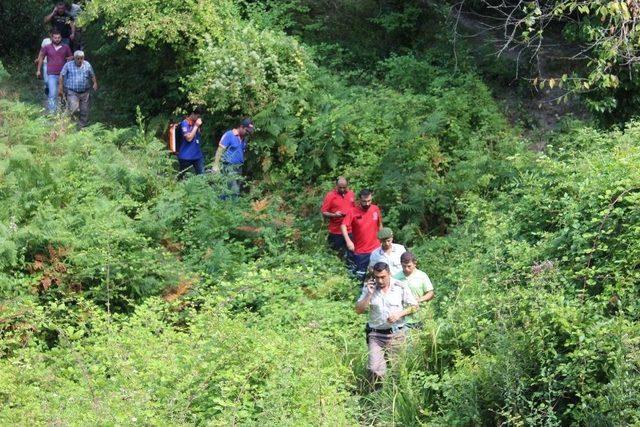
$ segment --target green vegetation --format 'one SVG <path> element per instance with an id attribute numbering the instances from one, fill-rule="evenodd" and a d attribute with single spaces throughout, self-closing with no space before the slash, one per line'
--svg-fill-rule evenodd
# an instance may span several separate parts
<path id="1" fill-rule="evenodd" d="M 64 118 L 43 117 L 38 107 L 18 100 L 0 99 L 0 378 L 0 424 L 263 425 L 630 425 L 640 423 L 640 342 L 639 331 L 640 231 L 640 124 L 630 120 L 622 128 L 600 129 L 579 121 L 564 121 L 542 152 L 531 152 L 521 131 L 506 120 L 464 45 L 453 59 L 441 8 L 421 2 L 211 1 L 159 2 L 93 0 L 87 3 L 83 23 L 94 67 L 103 84 L 94 115 L 104 121 L 77 133 Z M 427 308 L 425 329 L 414 335 L 380 391 L 372 392 L 365 382 L 364 317 L 356 316 L 352 305 L 360 289 L 324 245 L 325 232 L 316 209 L 337 174 L 345 174 L 354 188 L 371 187 L 397 240 L 412 248 L 435 284 L 437 297 Z M 251 113 L 258 128 L 249 151 L 249 193 L 234 201 L 220 200 L 227 186 L 214 174 L 177 181 L 174 161 L 156 135 L 158 128 L 189 101 L 205 106 L 206 150 L 211 161 L 214 136 L 234 118 Z M 0 92 L 13 94 L 24 72 L 12 63 L 9 76 L 0 65 Z"/>

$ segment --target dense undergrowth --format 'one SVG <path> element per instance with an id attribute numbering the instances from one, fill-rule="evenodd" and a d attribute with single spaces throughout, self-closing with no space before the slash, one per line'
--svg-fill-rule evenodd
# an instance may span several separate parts
<path id="1" fill-rule="evenodd" d="M 640 263 L 640 125 L 630 121 L 624 129 L 600 130 L 568 120 L 543 153 L 530 152 L 519 130 L 509 124 L 470 61 L 449 57 L 447 40 L 432 35 L 411 18 L 426 12 L 413 2 L 388 2 L 382 15 L 373 16 L 367 2 L 342 2 L 322 20 L 313 2 L 211 2 L 194 16 L 189 39 L 175 23 L 185 16 L 184 2 L 167 2 L 161 11 L 153 3 L 122 0 L 116 10 L 111 2 L 93 1 L 88 16 L 89 41 L 101 47 L 94 53 L 106 85 L 95 116 L 114 119 L 77 132 L 63 119 L 43 117 L 37 106 L 15 100 L 0 100 L 0 399 L 0 424 L 53 424 L 446 425 L 622 425 L 640 423 L 640 347 L 638 309 Z M 352 310 L 358 287 L 345 273 L 341 263 L 324 248 L 324 230 L 316 209 L 337 174 L 346 174 L 355 188 L 370 186 L 398 240 L 412 248 L 436 285 L 437 298 L 428 304 L 425 329 L 415 335 L 381 391 L 371 393 L 363 382 L 366 354 L 361 319 Z M 158 124 L 188 98 L 205 104 L 210 122 L 230 120 L 241 112 L 252 113 L 259 129 L 249 148 L 250 192 L 234 202 L 220 199 L 227 186 L 214 175 L 177 181 L 174 161 L 154 135 Z M 132 61 L 142 63 L 138 78 L 168 66 L 161 52 L 181 52 L 160 79 L 124 79 Z M 136 127 L 112 127 L 113 123 L 132 121 L 131 91 L 141 95 Z M 243 39 L 219 30 L 219 23 L 237 26 L 236 14 L 248 25 Z M 343 11 L 352 13 L 353 27 L 339 44 L 329 30 L 348 27 Z M 234 79 L 234 62 L 221 59 L 247 52 L 241 78 Z M 217 128 L 210 127 L 205 148 L 210 157 Z M 221 87 L 230 82 L 235 89 L 220 97 Z M 358 51 L 358 39 L 375 50 Z M 18 75 L 0 89 L 9 93 Z M 373 28 L 367 36 L 355 34 L 364 28 Z M 129 12 L 143 6 L 147 15 Z M 166 93 L 172 83 L 183 89 Z M 121 58 L 108 69 L 108 58 Z"/>

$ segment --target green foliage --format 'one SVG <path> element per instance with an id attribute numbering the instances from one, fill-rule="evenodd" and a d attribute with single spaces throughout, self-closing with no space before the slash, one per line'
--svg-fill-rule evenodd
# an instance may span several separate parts
<path id="1" fill-rule="evenodd" d="M 1 83 L 10 76 L 9 75 L 9 74 L 4 67 L 1 61 L 0 62 L 0 83 Z"/>
<path id="2" fill-rule="evenodd" d="M 131 317 L 122 320 L 94 319 L 90 335 L 83 325 L 61 329 L 61 345 L 44 354 L 28 350 L 22 351 L 12 359 L 1 361 L 0 383 L 4 385 L 0 398 L 3 403 L 0 415 L 2 423 L 44 424 L 54 422 L 97 424 L 107 422 L 117 423 L 174 424 L 182 425 L 205 422 L 217 425 L 240 424 L 308 424 L 341 425 L 353 423 L 352 401 L 343 385 L 350 372 L 338 364 L 336 347 L 316 332 L 291 328 L 286 333 L 270 330 L 258 317 L 248 314 L 232 318 L 213 301 L 190 319 L 188 326 L 177 330 L 170 325 L 172 307 L 160 301 L 151 300 L 139 307 Z"/>
<path id="3" fill-rule="evenodd" d="M 636 193 L 640 179 L 635 170 L 639 150 L 637 124 L 632 123 L 623 131 L 602 132 L 579 125 L 556 137 L 547 154 L 539 154 L 533 163 L 521 154 L 512 158 L 516 173 L 497 198 L 468 197 L 463 203 L 465 219 L 449 236 L 424 242 L 415 248 L 432 278 L 437 276 L 436 320 L 427 324 L 405 361 L 394 387 L 389 388 L 376 403 L 403 402 L 393 416 L 399 419 L 449 425 L 490 424 L 585 424 L 616 425 L 637 423 L 640 412 L 636 399 L 640 378 L 637 374 L 638 349 L 637 326 L 638 199 Z"/>
<path id="4" fill-rule="evenodd" d="M 96 67 L 115 102 L 103 114 L 136 109 L 131 100 L 142 103 L 137 128 L 109 129 L 101 125 L 73 133 L 64 119 L 45 118 L 27 104 L 0 101 L 0 413 L 0 424 L 394 425 L 631 425 L 640 423 L 638 313 L 639 195 L 640 125 L 607 132 L 573 123 L 554 136 L 544 154 L 529 152 L 521 135 L 504 119 L 485 84 L 464 59 L 452 60 L 446 42 L 423 50 L 434 38 L 423 2 L 367 1 L 154 2 L 93 0 L 83 18 Z M 410 245 L 435 284 L 437 297 L 424 308 L 425 329 L 415 332 L 381 390 L 371 394 L 362 386 L 366 360 L 361 318 L 352 309 L 359 286 L 348 277 L 340 260 L 324 249 L 325 230 L 317 214 L 319 200 L 337 174 L 345 174 L 354 188 L 371 187 L 398 241 Z M 209 174 L 177 181 L 175 168 L 160 142 L 145 132 L 163 119 L 143 120 L 142 110 L 167 114 L 187 100 L 207 106 L 207 124 L 251 113 L 259 130 L 249 144 L 250 193 L 228 202 L 220 197 L 227 189 L 222 176 Z M 282 32 L 298 35 L 306 45 Z"/>
<path id="5" fill-rule="evenodd" d="M 36 55 L 39 48 L 41 40 L 45 37 L 46 32 L 43 23 L 43 19 L 46 14 L 50 13 L 53 7 L 52 3 L 39 0 L 25 0 L 18 2 L 3 2 L 3 6 L 0 10 L 0 36 L 4 42 L 0 46 L 0 55 L 4 60 L 28 53 L 29 56 Z"/>
<path id="6" fill-rule="evenodd" d="M 309 78 L 307 67 L 310 60 L 308 55 L 296 40 L 268 30 L 258 30 L 251 26 L 230 29 L 222 44 L 210 40 L 197 56 L 201 59 L 193 74 L 184 79 L 184 89 L 189 95 L 189 100 L 196 104 L 207 105 L 211 111 L 224 112 L 235 112 L 239 115 L 252 115 L 274 102 L 284 93 L 293 92 L 300 86 L 305 84 Z"/>
<path id="7" fill-rule="evenodd" d="M 258 29 L 251 23 L 238 18 L 239 11 L 234 2 L 227 0 L 203 3 L 198 1 L 157 3 L 133 0 L 115 2 L 108 1 L 91 1 L 81 21 L 88 25 L 88 44 L 96 59 L 97 67 L 108 87 L 113 87 L 104 103 L 125 109 L 126 113 L 131 114 L 130 95 L 135 92 L 139 97 L 139 104 L 146 115 L 167 114 L 183 108 L 187 102 L 203 105 L 222 118 L 252 114 L 278 98 L 283 91 L 292 90 L 307 79 L 307 67 L 311 66 L 309 56 L 296 41 L 270 29 Z"/>

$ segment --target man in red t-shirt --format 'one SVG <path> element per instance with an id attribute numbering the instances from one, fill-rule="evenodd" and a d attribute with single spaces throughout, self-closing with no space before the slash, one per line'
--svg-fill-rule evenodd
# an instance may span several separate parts
<path id="1" fill-rule="evenodd" d="M 367 270 L 371 253 L 375 249 L 380 246 L 380 242 L 376 235 L 382 226 L 382 218 L 380 210 L 376 205 L 372 204 L 372 191 L 364 189 L 359 192 L 359 204 L 352 209 L 344 218 L 341 225 L 341 230 L 347 246 L 347 249 L 353 252 L 354 273 L 358 279 L 363 280 Z M 351 227 L 353 239 L 349 236 L 348 230 Z"/>
<path id="2" fill-rule="evenodd" d="M 324 218 L 329 218 L 328 229 L 328 236 L 327 240 L 330 247 L 339 253 L 341 257 L 345 256 L 347 252 L 346 242 L 342 234 L 341 227 L 342 221 L 349 211 L 353 209 L 355 201 L 355 196 L 353 191 L 349 190 L 347 179 L 341 176 L 337 179 L 335 188 L 326 194 L 320 210 Z M 347 231 L 351 238 L 351 228 L 348 226 Z"/>

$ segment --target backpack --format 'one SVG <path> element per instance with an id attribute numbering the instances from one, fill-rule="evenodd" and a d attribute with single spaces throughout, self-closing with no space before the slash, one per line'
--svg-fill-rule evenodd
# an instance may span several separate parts
<path id="1" fill-rule="evenodd" d="M 181 144 L 183 135 L 182 130 L 180 123 L 172 123 L 169 125 L 168 138 L 168 150 L 173 154 L 178 154 L 179 148 L 179 144 Z"/>

